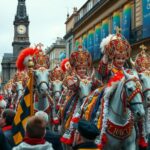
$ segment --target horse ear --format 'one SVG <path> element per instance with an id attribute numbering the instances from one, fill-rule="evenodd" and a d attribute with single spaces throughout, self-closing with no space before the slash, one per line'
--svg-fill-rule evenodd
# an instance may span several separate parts
<path id="1" fill-rule="evenodd" d="M 133 58 L 130 58 L 130 62 L 132 66 L 132 68 L 135 68 L 135 62 L 131 59 Z"/>
<path id="2" fill-rule="evenodd" d="M 92 75 L 91 73 L 91 78 L 94 79 L 95 73 L 95 68 L 93 66 Z"/>
<path id="3" fill-rule="evenodd" d="M 130 78 L 130 76 L 123 68 L 123 73 L 125 77 L 126 80 Z"/>

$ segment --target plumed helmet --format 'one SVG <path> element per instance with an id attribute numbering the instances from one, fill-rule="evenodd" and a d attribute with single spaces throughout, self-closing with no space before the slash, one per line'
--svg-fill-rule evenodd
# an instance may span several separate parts
<path id="1" fill-rule="evenodd" d="M 70 65 L 69 58 L 66 58 L 62 60 L 61 64 L 61 68 L 65 73 L 67 69 L 67 68 L 72 67 Z"/>
<path id="2" fill-rule="evenodd" d="M 6 101 L 5 101 L 3 96 L 1 94 L 0 97 L 0 108 L 1 108 L 5 109 L 6 107 Z"/>
<path id="3" fill-rule="evenodd" d="M 125 37 L 118 32 L 117 34 L 111 34 L 107 36 L 107 37 L 103 39 L 100 45 L 100 47 L 103 53 L 104 53 L 108 56 L 109 56 L 110 59 L 112 59 L 117 56 L 125 56 L 125 57 L 127 60 L 130 56 L 131 51 L 131 47 L 129 43 L 125 38 Z"/>
<path id="4" fill-rule="evenodd" d="M 57 66 L 51 71 L 51 75 L 50 76 L 52 81 L 57 80 L 58 80 L 62 81 L 64 78 L 64 73 L 60 67 L 58 66 Z"/>
<path id="5" fill-rule="evenodd" d="M 145 49 L 142 50 L 142 51 L 137 54 L 135 61 L 135 67 L 138 72 L 141 72 L 146 70 L 150 68 L 150 55 L 148 55 L 145 51 Z M 143 47 L 144 49 L 144 44 L 142 47 L 140 45 L 141 49 Z"/>
<path id="6" fill-rule="evenodd" d="M 92 61 L 91 55 L 90 55 L 88 51 L 84 51 L 82 50 L 82 46 L 80 45 L 79 44 L 78 51 L 72 52 L 70 58 L 69 59 L 71 66 L 71 67 L 76 68 L 80 66 L 91 67 Z"/>
<path id="7" fill-rule="evenodd" d="M 34 48 L 29 47 L 24 49 L 19 53 L 19 55 L 16 62 L 17 69 L 20 71 L 22 71 L 28 68 L 28 64 L 31 60 L 32 62 L 32 58 L 34 54 L 37 50 L 38 49 Z"/>
<path id="8" fill-rule="evenodd" d="M 48 69 L 49 69 L 50 65 L 49 60 L 48 54 L 47 56 L 41 49 L 35 48 L 38 49 L 34 54 L 33 56 L 34 68 L 34 69 L 38 69 L 40 67 L 44 67 Z"/>

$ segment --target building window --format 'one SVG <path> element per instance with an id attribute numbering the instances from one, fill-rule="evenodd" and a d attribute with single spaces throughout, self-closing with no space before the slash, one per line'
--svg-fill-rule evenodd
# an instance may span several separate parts
<path id="1" fill-rule="evenodd" d="M 81 9 L 79 14 L 80 16 L 80 20 L 83 16 L 83 9 Z"/>
<path id="2" fill-rule="evenodd" d="M 99 0 L 93 0 L 93 5 L 96 5 L 97 4 Z"/>
<path id="3" fill-rule="evenodd" d="M 93 1 L 92 0 L 88 2 L 87 7 L 87 11 L 89 11 L 93 6 Z"/>
<path id="4" fill-rule="evenodd" d="M 86 5 L 83 9 L 83 14 L 84 16 L 87 12 L 87 7 Z"/>

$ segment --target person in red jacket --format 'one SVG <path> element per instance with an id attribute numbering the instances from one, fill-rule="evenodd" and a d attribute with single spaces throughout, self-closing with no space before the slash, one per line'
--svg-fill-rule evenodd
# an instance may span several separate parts
<path id="1" fill-rule="evenodd" d="M 1 127 L 3 132 L 5 136 L 7 141 L 10 145 L 12 148 L 14 145 L 13 139 L 12 128 L 12 124 L 15 116 L 15 112 L 11 109 L 5 109 L 2 113 L 2 117 L 0 119 L 0 127 Z"/>

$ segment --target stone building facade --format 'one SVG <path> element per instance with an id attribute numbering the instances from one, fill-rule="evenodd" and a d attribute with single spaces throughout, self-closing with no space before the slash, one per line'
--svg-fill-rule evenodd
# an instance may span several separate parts
<path id="1" fill-rule="evenodd" d="M 13 24 L 14 24 L 14 38 L 12 44 L 13 49 L 13 53 L 4 53 L 4 54 L 1 65 L 2 65 L 2 85 L 6 84 L 8 81 L 8 80 L 12 78 L 16 71 L 16 61 L 17 57 L 21 50 L 27 47 L 29 47 L 30 44 L 29 39 L 29 21 L 28 16 L 26 10 L 25 0 L 18 0 L 18 3 L 17 10 Z"/>
<path id="2" fill-rule="evenodd" d="M 59 37 L 58 36 L 56 42 L 51 45 L 46 51 L 47 55 L 49 55 L 50 63 L 50 69 L 52 69 L 57 65 L 59 65 L 61 61 L 60 57 L 61 53 L 64 53 L 65 55 L 66 51 L 66 47 L 64 39 L 63 39 Z"/>
<path id="3" fill-rule="evenodd" d="M 125 0 L 122 1 L 118 0 L 113 1 L 111 0 L 88 0 L 79 10 L 74 10 L 73 14 L 67 17 L 66 26 L 66 35 L 63 37 L 66 41 L 66 50 L 69 57 L 71 51 L 76 50 L 79 44 L 82 44 L 83 47 L 91 53 L 94 63 L 98 62 L 102 55 L 101 51 L 99 46 L 102 39 L 110 33 L 115 33 L 115 27 L 118 26 L 122 29 L 121 32 L 128 40 L 131 44 L 133 49 L 132 54 L 133 57 L 140 51 L 139 46 L 142 44 L 146 45 L 150 53 L 150 22 L 148 21 L 150 18 L 150 0 L 129 0 L 131 1 Z"/>

